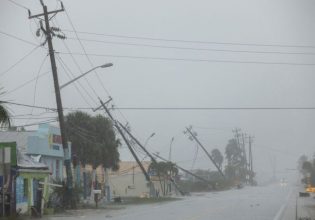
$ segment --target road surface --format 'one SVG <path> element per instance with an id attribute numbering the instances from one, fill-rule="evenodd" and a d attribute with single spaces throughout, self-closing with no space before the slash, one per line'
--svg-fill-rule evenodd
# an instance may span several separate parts
<path id="1" fill-rule="evenodd" d="M 156 204 L 140 205 L 131 205 L 119 210 L 87 210 L 83 212 L 78 211 L 75 216 L 62 217 L 64 220 L 76 220 L 80 219 L 95 220 L 107 219 L 118 220 L 206 220 L 212 219 L 217 220 L 296 220 L 296 215 L 295 206 L 297 187 L 293 186 L 281 186 L 279 183 L 266 186 L 246 187 L 242 189 L 236 189 L 220 192 L 194 194 L 181 200 Z M 51 220 L 59 220 L 61 217 L 50 217 Z"/>

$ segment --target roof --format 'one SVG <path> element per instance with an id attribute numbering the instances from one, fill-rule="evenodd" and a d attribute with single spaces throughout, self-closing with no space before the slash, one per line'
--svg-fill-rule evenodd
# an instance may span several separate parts
<path id="1" fill-rule="evenodd" d="M 48 168 L 46 164 L 40 162 L 36 162 L 29 156 L 25 154 L 25 153 L 18 150 L 17 151 L 17 164 L 20 169 L 33 169 L 48 170 Z"/>
<path id="2" fill-rule="evenodd" d="M 0 142 L 16 142 L 17 144 L 17 148 L 23 150 L 21 151 L 26 151 L 28 141 L 28 137 L 36 133 L 33 131 L 0 131 Z"/>

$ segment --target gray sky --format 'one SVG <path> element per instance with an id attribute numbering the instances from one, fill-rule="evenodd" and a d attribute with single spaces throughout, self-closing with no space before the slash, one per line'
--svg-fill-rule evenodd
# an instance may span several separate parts
<path id="1" fill-rule="evenodd" d="M 63 0 L 66 10 L 77 31 L 117 35 L 196 41 L 219 42 L 250 44 L 305 45 L 314 47 L 288 47 L 193 43 L 173 41 L 159 41 L 131 38 L 120 38 L 101 35 L 79 34 L 79 38 L 107 42 L 100 43 L 81 40 L 88 54 L 105 54 L 111 56 L 89 56 L 94 66 L 113 61 L 114 67 L 97 70 L 101 82 L 94 72 L 80 81 L 87 93 L 82 88 L 78 87 L 87 102 L 81 96 L 73 85 L 62 90 L 63 106 L 68 107 L 96 107 L 98 96 L 105 100 L 109 97 L 106 91 L 113 97 L 116 105 L 122 107 L 315 107 L 314 95 L 315 65 L 304 65 L 241 63 L 237 62 L 298 63 L 315 64 L 314 55 L 296 54 L 276 54 L 211 51 L 203 49 L 293 52 L 315 53 L 315 37 L 314 25 L 315 17 L 315 3 L 310 0 L 266 0 L 212 1 L 192 0 L 154 1 L 137 0 L 131 1 Z M 209 151 L 215 147 L 223 151 L 228 139 L 232 137 L 232 128 L 239 127 L 245 132 L 255 136 L 254 151 L 254 165 L 259 174 L 271 172 L 270 158 L 276 157 L 278 170 L 295 167 L 297 158 L 302 154 L 312 155 L 314 151 L 315 110 L 265 110 L 161 111 L 155 110 L 149 111 L 121 110 L 125 118 L 115 112 L 116 117 L 123 122 L 128 119 L 136 136 L 143 142 L 153 131 L 157 134 L 149 141 L 148 150 L 159 151 L 163 156 L 167 156 L 171 137 L 175 137 L 173 148 L 173 158 L 186 168 L 191 168 L 193 157 L 196 147 L 182 132 L 186 126 L 193 125 L 201 140 Z M 46 49 L 39 48 L 22 62 L 4 74 L 1 74 L 19 59 L 35 47 L 0 34 L 0 75 L 1 84 L 8 93 L 0 99 L 33 105 L 48 106 L 55 106 L 54 92 L 51 73 L 46 74 L 30 84 L 10 93 L 12 90 L 40 74 L 50 70 L 49 59 L 44 60 L 47 53 Z M 27 11 L 6 0 L 0 0 L 0 31 L 11 34 L 38 44 L 41 38 L 35 37 L 38 21 L 28 19 Z M 55 115 L 42 110 L 10 106 L 13 115 L 30 114 L 36 115 L 13 120 L 15 124 L 20 125 L 44 120 Z M 72 53 L 83 53 L 82 49 L 73 32 L 65 32 L 69 40 L 54 39 L 55 50 L 59 52 L 67 52 L 66 44 Z M 75 75 L 79 75 L 80 71 L 69 55 L 60 53 L 57 57 L 58 70 L 61 84 L 70 80 L 59 62 L 59 56 Z M 59 13 L 52 21 L 53 25 L 69 31 L 72 28 L 66 13 Z M 34 15 L 42 11 L 38 0 L 14 0 L 30 9 Z M 209 160 L 205 158 L 203 152 L 199 152 L 195 168 L 213 168 Z M 170 49 L 116 44 L 119 43 L 142 44 L 171 47 L 200 48 L 204 50 Z M 83 73 L 92 68 L 85 56 L 74 55 Z M 184 61 L 164 59 L 124 58 L 116 56 L 126 56 L 189 59 Z M 54 0 L 45 1 L 50 10 L 58 8 L 58 2 Z M 237 63 L 188 61 L 188 60 L 211 60 L 236 61 Z M 131 156 L 124 147 L 121 151 L 122 159 L 131 159 Z"/>

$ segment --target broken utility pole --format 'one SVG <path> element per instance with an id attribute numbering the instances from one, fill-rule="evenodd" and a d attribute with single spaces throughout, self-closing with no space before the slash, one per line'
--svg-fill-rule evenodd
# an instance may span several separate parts
<path id="1" fill-rule="evenodd" d="M 71 158 L 69 154 L 69 150 L 68 146 L 66 133 L 65 129 L 64 118 L 62 103 L 61 99 L 59 83 L 58 78 L 56 63 L 52 41 L 52 37 L 55 36 L 62 39 L 66 38 L 62 35 L 53 33 L 61 30 L 55 27 L 51 27 L 49 22 L 51 18 L 48 17 L 48 15 L 53 14 L 53 16 L 60 12 L 64 12 L 64 7 L 61 1 L 61 9 L 48 12 L 47 6 L 43 2 L 43 0 L 40 0 L 41 4 L 43 8 L 43 13 L 35 15 L 31 15 L 31 13 L 29 10 L 29 19 L 40 18 L 40 29 L 46 37 L 46 41 L 42 44 L 48 43 L 49 54 L 50 58 L 55 90 L 57 108 L 59 121 L 60 130 L 65 159 L 64 161 L 66 169 L 67 188 L 67 192 L 69 197 L 66 201 L 70 201 L 71 207 L 74 208 L 75 206 L 75 201 L 73 198 L 73 187 L 72 183 L 73 181 L 71 169 Z M 40 17 L 44 17 L 45 27 L 43 27 L 42 20 Z"/>
<path id="2" fill-rule="evenodd" d="M 212 157 L 201 143 L 196 136 L 196 133 L 195 135 L 193 131 L 192 133 L 192 128 L 190 127 L 191 128 L 186 127 L 186 131 L 189 133 L 191 138 L 197 142 L 197 143 L 203 150 L 211 161 L 215 166 L 221 175 L 225 178 L 225 176 L 221 169 L 220 168 L 216 163 Z M 186 133 L 185 131 L 184 133 Z"/>
<path id="3" fill-rule="evenodd" d="M 157 164 L 157 161 L 156 160 L 147 150 L 138 140 L 138 139 L 135 138 L 128 129 L 119 122 L 118 122 L 119 124 L 124 130 L 132 139 L 137 144 L 138 144 L 139 147 L 149 156 L 154 164 Z M 157 173 L 158 172 L 159 181 L 161 186 L 162 191 L 163 189 L 163 194 L 165 194 L 165 192 L 162 186 L 161 177 L 160 171 L 158 169 Z M 182 193 L 182 192 L 180 189 L 179 191 Z M 175 180 L 174 183 L 175 185 Z"/>
<path id="4" fill-rule="evenodd" d="M 204 179 L 204 178 L 197 175 L 179 166 L 175 164 L 174 165 L 174 166 L 186 173 L 191 174 L 189 175 L 193 176 L 198 179 L 209 184 L 210 184 L 208 180 Z M 157 157 L 165 162 L 172 162 L 170 161 L 169 161 L 166 159 L 155 153 L 153 155 Z"/>
<path id="5" fill-rule="evenodd" d="M 128 140 L 123 132 L 120 127 L 117 121 L 115 120 L 106 106 L 106 104 L 99 98 L 101 105 L 111 120 L 112 120 L 113 124 L 119 133 L 122 137 L 128 148 L 139 166 L 147 181 L 149 182 L 150 186 L 150 196 L 152 196 L 152 189 L 153 185 L 150 179 L 150 177 L 149 175 L 143 166 L 143 165 L 137 156 Z M 110 100 L 105 103 L 108 103 L 111 99 L 110 97 Z"/>
<path id="6" fill-rule="evenodd" d="M 128 129 L 119 122 L 118 123 L 123 129 L 132 139 L 133 140 L 134 140 L 137 145 L 147 154 L 154 163 L 157 163 L 156 159 L 152 156 L 142 144 L 134 137 Z"/>

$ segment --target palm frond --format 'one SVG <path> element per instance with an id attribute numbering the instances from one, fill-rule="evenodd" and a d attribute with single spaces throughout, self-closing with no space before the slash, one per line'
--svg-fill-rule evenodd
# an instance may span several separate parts
<path id="1" fill-rule="evenodd" d="M 0 100 L 0 125 L 10 126 L 11 122 L 10 124 L 11 121 L 10 120 L 10 114 L 9 112 L 3 104 L 2 100 L 1 102 Z"/>

